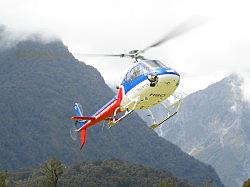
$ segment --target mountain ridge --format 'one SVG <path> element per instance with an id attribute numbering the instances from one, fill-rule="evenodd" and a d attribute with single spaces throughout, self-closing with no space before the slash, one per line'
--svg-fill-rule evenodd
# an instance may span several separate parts
<path id="1" fill-rule="evenodd" d="M 250 152 L 249 146 L 250 144 L 248 131 L 250 131 L 249 125 L 249 116 L 250 112 L 249 108 L 249 104 L 245 101 L 242 90 L 243 79 L 235 73 L 207 87 L 206 89 L 198 91 L 189 95 L 184 99 L 184 103 L 181 107 L 180 112 L 167 123 L 158 129 L 158 134 L 177 145 L 184 151 L 198 159 L 212 165 L 215 168 L 225 185 L 231 187 L 241 186 L 243 181 L 250 176 L 249 170 L 250 166 Z M 154 110 L 154 112 L 159 114 L 163 110 L 160 108 Z"/>
<path id="2" fill-rule="evenodd" d="M 83 151 L 79 151 L 79 146 L 71 140 L 69 133 L 72 123 L 68 118 L 73 115 L 73 103 L 77 101 L 81 103 L 83 107 L 83 111 L 85 115 L 90 115 L 115 95 L 105 83 L 99 72 L 94 68 L 78 61 L 68 50 L 61 41 L 55 41 L 48 43 L 42 43 L 38 41 L 30 40 L 20 42 L 14 47 L 0 52 L 0 63 L 1 67 L 0 72 L 0 87 L 1 91 L 0 100 L 0 150 L 1 154 L 0 163 L 0 169 L 7 169 L 9 170 L 33 166 L 42 162 L 51 157 L 55 157 L 66 163 L 71 163 L 76 160 L 89 161 L 116 158 L 152 167 L 169 171 L 178 177 L 184 178 L 196 185 L 202 184 L 204 180 L 211 179 L 217 187 L 223 185 L 212 167 L 202 163 L 190 156 L 184 153 L 177 147 L 171 143 L 159 137 L 149 128 L 145 124 L 135 113 L 116 127 L 109 129 L 105 126 L 99 125 L 88 130 L 87 134 L 88 138 Z"/>

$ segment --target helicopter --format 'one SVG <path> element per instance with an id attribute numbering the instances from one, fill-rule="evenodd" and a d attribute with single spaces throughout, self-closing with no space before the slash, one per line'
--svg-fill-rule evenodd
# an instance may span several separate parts
<path id="1" fill-rule="evenodd" d="M 205 23 L 204 20 L 192 18 L 180 24 L 164 36 L 164 37 L 141 50 L 133 50 L 127 53 L 115 54 L 85 54 L 89 56 L 104 57 L 110 57 L 131 58 L 133 61 L 133 65 L 128 70 L 124 77 L 117 88 L 117 92 L 116 96 L 94 114 L 91 116 L 84 116 L 82 112 L 81 106 L 78 102 L 74 104 L 75 115 L 70 118 L 75 121 L 75 127 L 74 131 L 80 133 L 80 149 L 82 149 L 86 141 L 86 133 L 88 128 L 98 124 L 101 122 L 107 122 L 109 128 L 116 126 L 121 121 L 128 116 L 135 110 L 148 110 L 153 121 L 153 123 L 150 127 L 154 129 L 158 127 L 178 113 L 178 111 L 182 102 L 183 98 L 177 94 L 174 102 L 166 104 L 164 101 L 173 95 L 180 83 L 180 74 L 173 69 L 167 66 L 158 60 L 147 59 L 142 55 L 147 51 L 183 34 Z M 167 111 L 167 115 L 157 124 L 150 108 L 158 104 L 163 104 Z"/>

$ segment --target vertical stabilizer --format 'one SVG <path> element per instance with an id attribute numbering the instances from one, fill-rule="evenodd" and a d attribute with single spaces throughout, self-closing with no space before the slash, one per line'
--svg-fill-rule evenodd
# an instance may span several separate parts
<path id="1" fill-rule="evenodd" d="M 82 112 L 82 108 L 80 104 L 79 103 L 75 103 L 74 106 L 74 108 L 76 116 L 78 116 L 82 117 L 83 116 Z M 87 121 L 83 120 L 78 120 L 77 123 L 78 127 L 76 128 L 81 128 L 85 123 Z"/>
<path id="2" fill-rule="evenodd" d="M 86 141 L 86 131 L 87 131 L 85 128 L 83 129 L 79 132 L 80 134 L 80 149 L 82 149 Z"/>

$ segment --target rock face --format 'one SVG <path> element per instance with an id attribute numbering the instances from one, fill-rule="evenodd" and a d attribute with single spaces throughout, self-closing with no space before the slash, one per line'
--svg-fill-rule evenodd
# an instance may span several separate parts
<path id="1" fill-rule="evenodd" d="M 229 76 L 205 89 L 192 94 L 186 97 L 179 113 L 179 114 L 165 124 L 161 128 L 157 129 L 157 133 L 164 138 L 181 147 L 182 150 L 202 161 L 213 166 L 226 186 L 232 187 L 241 186 L 244 180 L 250 177 L 250 111 L 249 104 L 243 99 L 242 88 L 243 80 L 235 74 Z M 163 114 L 163 108 L 159 107 L 153 109 L 154 111 L 160 118 Z"/>
<path id="2" fill-rule="evenodd" d="M 87 130 L 87 142 L 83 150 L 80 152 L 78 142 L 74 142 L 70 137 L 69 130 L 73 123 L 68 118 L 73 115 L 73 103 L 77 101 L 81 103 L 83 107 L 83 111 L 85 115 L 91 115 L 115 95 L 106 84 L 98 71 L 94 68 L 76 60 L 61 41 L 46 42 L 34 40 L 21 41 L 12 47 L 0 51 L 0 154 L 0 170 L 10 170 L 30 167 L 41 163 L 51 157 L 55 157 L 63 162 L 68 164 L 79 160 L 90 161 L 116 158 L 133 162 L 169 171 L 174 175 L 188 180 L 189 182 L 199 186 L 206 180 L 212 180 L 216 186 L 223 186 L 213 168 L 195 159 L 182 151 L 175 145 L 158 136 L 155 132 L 148 128 L 145 123 L 136 114 L 132 115 L 116 127 L 109 129 L 105 126 L 101 124 Z"/>

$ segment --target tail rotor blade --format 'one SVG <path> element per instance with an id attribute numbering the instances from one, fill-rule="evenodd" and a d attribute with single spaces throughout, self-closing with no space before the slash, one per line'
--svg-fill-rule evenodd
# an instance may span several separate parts
<path id="1" fill-rule="evenodd" d="M 73 141 L 76 141 L 77 140 L 77 136 L 78 132 L 76 132 L 77 128 L 73 126 L 70 130 L 70 136 Z"/>

